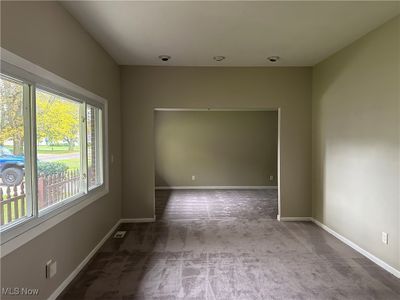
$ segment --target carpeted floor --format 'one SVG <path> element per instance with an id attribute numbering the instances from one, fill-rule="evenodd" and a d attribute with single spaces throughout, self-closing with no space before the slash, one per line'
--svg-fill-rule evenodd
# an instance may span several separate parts
<path id="1" fill-rule="evenodd" d="M 156 191 L 157 222 L 144 224 L 121 224 L 119 230 L 128 230 L 124 239 L 109 239 L 96 255 L 92 261 L 67 289 L 61 299 L 230 299 L 383 299 L 400 299 L 400 280 L 396 278 L 310 222 L 280 222 L 275 220 L 277 212 L 277 195 L 275 190 L 228 191 Z"/>

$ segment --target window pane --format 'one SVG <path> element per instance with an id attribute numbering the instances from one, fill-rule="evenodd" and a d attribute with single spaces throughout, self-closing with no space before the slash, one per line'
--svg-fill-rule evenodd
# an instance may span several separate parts
<path id="1" fill-rule="evenodd" d="M 37 89 L 36 96 L 36 114 L 37 146 L 38 168 L 37 166 L 38 188 L 38 205 L 39 211 L 65 200 L 73 196 L 82 192 L 81 168 L 80 135 L 80 110 L 81 104 L 77 102 L 43 90 Z"/>
<path id="2" fill-rule="evenodd" d="M 24 84 L 9 78 L 1 76 L 0 79 L 0 171 L 0 208 L 1 226 L 8 225 L 21 219 L 27 216 L 31 216 L 31 199 L 27 199 L 26 193 L 25 174 L 25 141 L 24 139 L 26 127 L 24 123 L 24 92 L 26 97 L 29 92 L 24 86 Z"/>
<path id="3" fill-rule="evenodd" d="M 91 189 L 102 184 L 102 143 L 101 139 L 102 135 L 101 131 L 102 125 L 101 127 L 102 122 L 101 117 L 102 112 L 99 108 L 88 105 L 87 108 L 87 148 L 88 170 L 88 185 L 89 189 Z"/>

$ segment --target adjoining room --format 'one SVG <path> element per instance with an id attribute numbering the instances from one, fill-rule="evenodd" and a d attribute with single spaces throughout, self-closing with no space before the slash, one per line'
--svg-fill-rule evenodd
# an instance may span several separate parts
<path id="1" fill-rule="evenodd" d="M 187 219 L 233 217 L 250 218 L 254 219 L 261 217 L 276 219 L 278 214 L 278 110 L 231 110 L 227 109 L 209 110 L 156 109 L 154 117 L 155 152 L 155 192 L 156 218 L 180 218 Z"/>
<path id="2" fill-rule="evenodd" d="M 400 1 L 6 1 L 0 1 L 0 277 L 1 299 L 118 300 L 136 299 L 261 300 L 267 299 L 292 300 L 400 300 Z"/>

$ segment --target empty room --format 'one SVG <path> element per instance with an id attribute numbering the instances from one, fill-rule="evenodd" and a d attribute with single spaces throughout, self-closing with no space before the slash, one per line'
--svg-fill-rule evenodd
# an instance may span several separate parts
<path id="1" fill-rule="evenodd" d="M 278 142 L 278 111 L 265 111 L 257 110 L 247 111 L 183 110 L 170 110 L 156 109 L 154 119 L 155 149 L 155 205 L 156 219 L 198 219 L 228 217 L 238 217 L 255 219 L 259 217 L 269 217 L 277 220 L 278 212 L 277 162 Z"/>
<path id="2" fill-rule="evenodd" d="M 400 299 L 400 1 L 1 1 L 0 70 L 0 245 L 1 299 L 107 299 L 244 299 Z"/>

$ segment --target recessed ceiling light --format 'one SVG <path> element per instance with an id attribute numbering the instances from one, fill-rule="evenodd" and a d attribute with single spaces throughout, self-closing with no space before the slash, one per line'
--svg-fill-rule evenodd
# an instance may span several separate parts
<path id="1" fill-rule="evenodd" d="M 171 58 L 171 56 L 165 55 L 160 55 L 158 58 L 164 62 L 166 62 L 170 60 Z"/>
<path id="2" fill-rule="evenodd" d="M 273 63 L 276 63 L 279 59 L 280 61 L 280 57 L 278 56 L 271 56 L 267 58 L 269 59 L 268 60 Z"/>
<path id="3" fill-rule="evenodd" d="M 213 58 L 214 60 L 220 62 L 218 61 L 222 61 L 227 57 L 223 56 L 214 56 Z"/>

